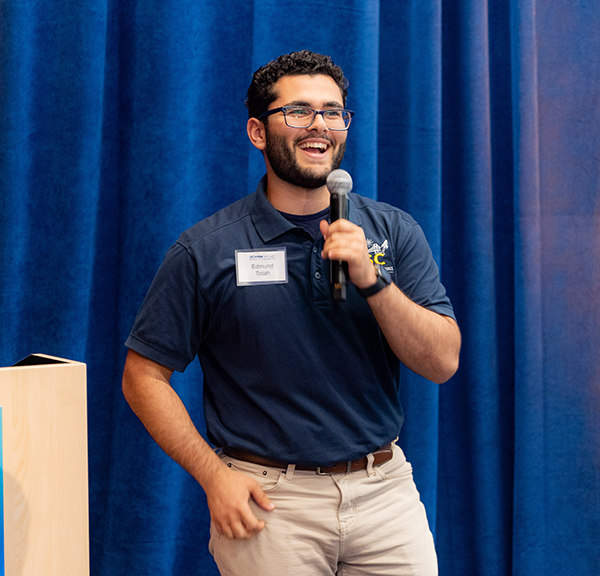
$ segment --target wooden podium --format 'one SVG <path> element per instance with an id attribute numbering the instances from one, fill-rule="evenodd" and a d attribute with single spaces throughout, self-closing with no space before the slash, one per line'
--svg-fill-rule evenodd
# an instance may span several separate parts
<path id="1" fill-rule="evenodd" d="M 3 547 L 0 559 L 0 576 L 88 576 L 89 569 L 86 368 L 85 364 L 43 355 L 32 355 L 10 368 L 0 368 L 0 414 L 1 422 L 0 463 L 2 467 Z"/>

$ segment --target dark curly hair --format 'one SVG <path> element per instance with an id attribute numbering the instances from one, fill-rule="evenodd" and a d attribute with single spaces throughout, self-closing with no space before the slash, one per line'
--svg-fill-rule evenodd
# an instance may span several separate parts
<path id="1" fill-rule="evenodd" d="M 257 117 L 267 111 L 269 106 L 277 97 L 273 89 L 274 84 L 283 76 L 292 75 L 317 75 L 321 74 L 330 76 L 339 87 L 342 94 L 344 107 L 346 102 L 348 81 L 345 77 L 341 68 L 335 64 L 329 56 L 323 55 L 306 50 L 302 50 L 281 56 L 258 69 L 254 74 L 247 93 L 246 105 L 248 109 L 250 118 Z"/>

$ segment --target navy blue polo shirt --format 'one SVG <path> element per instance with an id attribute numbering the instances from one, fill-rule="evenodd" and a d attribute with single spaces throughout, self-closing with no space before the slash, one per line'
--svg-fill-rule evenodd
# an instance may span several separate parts
<path id="1" fill-rule="evenodd" d="M 209 439 L 217 446 L 231 447 L 278 461 L 308 465 L 320 465 L 356 459 L 397 437 L 404 418 L 399 400 L 399 361 L 388 346 L 365 299 L 350 284 L 345 302 L 333 302 L 329 282 L 329 262 L 322 259 L 323 237 L 314 240 L 304 229 L 294 226 L 267 202 L 264 177 L 257 191 L 186 230 L 168 251 L 138 314 L 126 345 L 140 354 L 180 372 L 198 355 L 204 373 L 204 409 Z M 389 271 L 396 284 L 416 303 L 452 318 L 454 314 L 423 232 L 409 215 L 394 207 L 349 194 L 349 219 L 364 229 L 371 258 Z M 237 286 L 235 250 L 271 250 L 285 248 L 288 282 Z"/>

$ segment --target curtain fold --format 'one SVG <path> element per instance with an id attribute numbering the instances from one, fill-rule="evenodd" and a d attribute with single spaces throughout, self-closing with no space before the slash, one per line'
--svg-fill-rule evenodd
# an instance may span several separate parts
<path id="1" fill-rule="evenodd" d="M 449 287 L 465 339 L 461 360 L 460 377 L 440 390 L 441 429 L 438 516 L 440 564 L 447 574 L 477 574 L 484 565 L 488 574 L 505 574 L 509 565 L 507 519 L 504 509 L 510 468 L 506 469 L 506 448 L 501 428 L 490 423 L 499 423 L 503 417 L 502 386 L 499 370 L 502 360 L 502 344 L 498 339 L 498 323 L 502 310 L 498 305 L 496 274 L 507 273 L 496 268 L 496 251 L 503 240 L 495 228 L 494 194 L 504 192 L 493 188 L 496 159 L 491 153 L 498 128 L 492 107 L 496 87 L 490 66 L 490 55 L 493 49 L 488 4 L 476 1 L 444 2 L 443 14 L 442 165 L 443 215 L 443 274 L 450 273 Z M 470 542 L 470 553 L 457 555 L 454 551 L 460 542 Z M 464 272 L 460 279 L 452 271 L 458 269 Z"/>
<path id="2" fill-rule="evenodd" d="M 379 50 L 378 154 L 377 196 L 379 200 L 400 206 L 411 214 L 423 228 L 436 258 L 439 263 L 442 245 L 441 132 L 441 103 L 442 93 L 441 70 L 441 36 L 442 8 L 439 0 L 424 0 L 419 2 L 381 4 Z M 401 398 L 406 417 L 401 433 L 400 442 L 413 466 L 415 478 L 424 501 L 432 531 L 436 533 L 439 424 L 439 387 L 405 369 L 402 374 Z M 428 169 L 422 170 L 424 164 Z"/>
<path id="3" fill-rule="evenodd" d="M 514 501 L 513 552 L 514 574 L 544 573 L 544 549 L 546 545 L 545 531 L 546 525 L 544 460 L 548 457 L 544 443 L 545 420 L 543 346 L 540 202 L 538 88 L 538 44 L 536 34 L 535 7 L 536 0 L 529 0 L 515 6 L 513 18 L 514 32 L 512 49 L 513 71 L 513 102 L 516 112 L 514 124 L 515 179 L 514 186 L 515 222 L 515 469 L 521 472 L 514 477 Z"/>
<path id="4" fill-rule="evenodd" d="M 600 574 L 600 419 L 600 66 L 600 4 L 592 0 L 434 0 L 305 2 L 301 5 L 279 0 L 180 2 L 149 0 L 91 0 L 87 3 L 4 0 L 0 7 L 0 365 L 9 365 L 35 351 L 86 362 L 88 370 L 91 571 L 94 576 L 165 574 L 218 574 L 207 548 L 209 515 L 202 489 L 160 451 L 128 407 L 119 388 L 127 333 L 161 259 L 182 230 L 255 189 L 264 169 L 261 155 L 247 142 L 244 97 L 254 69 L 280 54 L 305 48 L 331 55 L 350 79 L 348 107 L 356 111 L 343 167 L 352 174 L 355 192 L 404 208 L 423 226 L 457 314 L 464 339 L 460 370 L 441 388 L 405 370 L 400 390 L 406 418 L 399 440 L 411 463 L 435 535 L 442 576 L 516 576 Z M 201 369 L 196 363 L 172 380 L 199 429 L 203 432 Z"/>

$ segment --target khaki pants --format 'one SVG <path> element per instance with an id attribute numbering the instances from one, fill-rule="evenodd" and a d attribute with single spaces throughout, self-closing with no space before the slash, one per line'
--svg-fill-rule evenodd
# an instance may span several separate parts
<path id="1" fill-rule="evenodd" d="M 434 576 L 438 575 L 436 553 L 423 506 L 412 477 L 412 468 L 399 447 L 394 444 L 394 457 L 382 465 L 351 473 L 320 476 L 314 472 L 298 471 L 291 466 L 284 470 L 262 466 L 222 456 L 224 462 L 234 469 L 257 479 L 276 507 L 272 512 L 266 512 L 251 502 L 253 512 L 266 522 L 266 528 L 249 540 L 230 540 L 211 529 L 210 549 L 223 576 L 360 576 L 372 575 L 409 576 Z"/>

